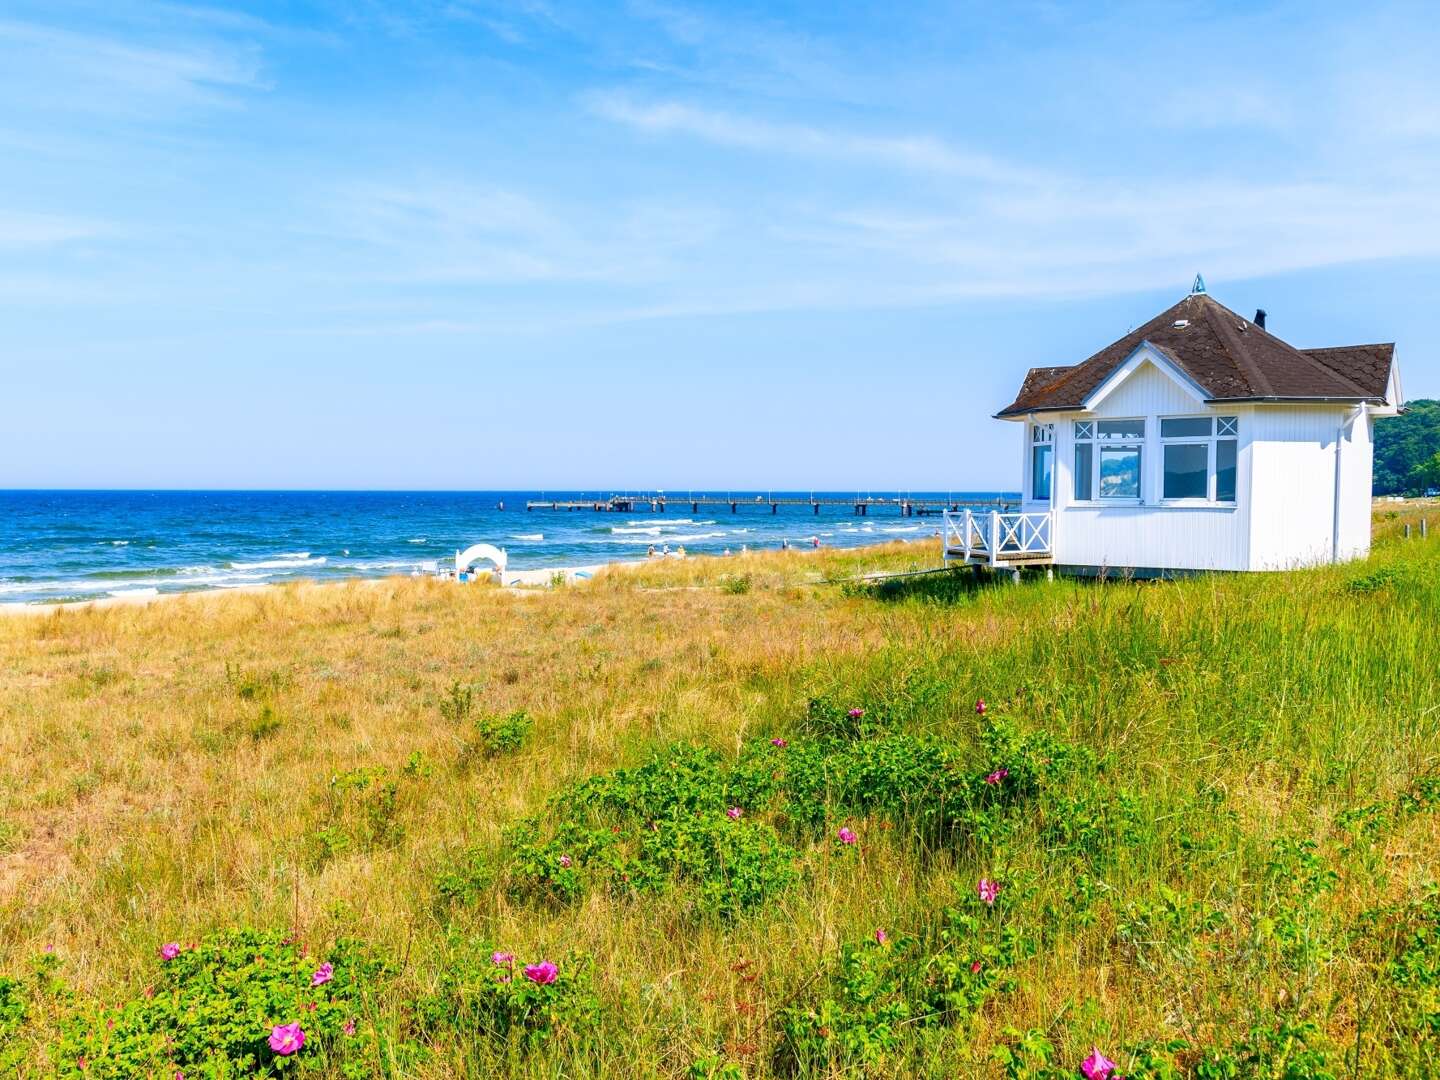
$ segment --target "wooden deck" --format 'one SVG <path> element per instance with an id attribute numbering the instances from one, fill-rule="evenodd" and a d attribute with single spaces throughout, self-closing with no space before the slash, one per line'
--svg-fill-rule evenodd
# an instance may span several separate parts
<path id="1" fill-rule="evenodd" d="M 1018 570 L 1020 566 L 1049 565 L 1054 563 L 1054 515 L 1048 511 L 1012 512 L 994 510 L 977 513 L 968 508 L 960 512 L 944 511 L 943 556 L 945 562 L 961 561 L 971 565 Z"/>

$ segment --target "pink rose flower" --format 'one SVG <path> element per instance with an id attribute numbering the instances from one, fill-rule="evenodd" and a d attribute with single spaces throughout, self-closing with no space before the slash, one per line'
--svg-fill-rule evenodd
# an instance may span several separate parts
<path id="1" fill-rule="evenodd" d="M 352 1018 L 346 1020 L 342 1026 L 342 1030 L 347 1036 L 354 1035 L 356 1031 L 356 1021 Z"/>
<path id="2" fill-rule="evenodd" d="M 848 718 L 855 720 L 862 718 L 864 714 L 864 710 L 857 707 L 849 710 L 847 713 Z"/>
<path id="3" fill-rule="evenodd" d="M 983 877 L 979 881 L 977 887 L 977 893 L 980 899 L 988 905 L 993 906 L 997 898 L 1001 888 L 999 883 Z"/>
<path id="4" fill-rule="evenodd" d="M 1091 1054 L 1081 1063 L 1080 1070 L 1086 1080 L 1111 1080 L 1112 1074 L 1117 1067 L 1116 1063 L 1109 1059 L 1096 1048 L 1092 1048 Z"/>
<path id="5" fill-rule="evenodd" d="M 497 951 L 492 954 L 492 963 L 498 966 L 508 966 L 513 965 L 515 959 L 514 954 L 506 952 L 501 952 Z"/>
<path id="6" fill-rule="evenodd" d="M 997 785 L 1007 778 L 1009 774 L 1008 768 L 1001 768 L 989 774 L 985 777 L 985 783 L 991 785 Z"/>
<path id="7" fill-rule="evenodd" d="M 274 1026 L 268 1040 L 269 1047 L 277 1054 L 283 1056 L 289 1056 L 299 1051 L 305 1044 L 306 1036 L 299 1023 L 293 1023 Z"/>
<path id="8" fill-rule="evenodd" d="M 857 841 L 857 836 L 849 827 L 841 827 L 836 834 L 839 841 L 846 845 L 854 845 Z"/>
<path id="9" fill-rule="evenodd" d="M 986 703 L 982 698 L 975 703 L 975 711 L 977 715 L 984 715 L 988 709 Z"/>
<path id="10" fill-rule="evenodd" d="M 981 971 L 982 967 L 981 961 L 977 959 L 978 960 L 973 961 L 970 967 L 971 974 L 977 974 Z"/>
<path id="11" fill-rule="evenodd" d="M 888 933 L 882 928 L 877 928 L 874 934 L 875 941 L 881 945 L 885 945 L 888 940 Z"/>
<path id="12" fill-rule="evenodd" d="M 739 820 L 743 815 L 743 810 L 737 806 L 731 806 L 726 812 L 727 817 L 733 820 Z"/>
<path id="13" fill-rule="evenodd" d="M 788 741 L 782 737 L 776 737 L 771 740 L 771 745 L 780 748 L 784 748 L 788 746 Z"/>
<path id="14" fill-rule="evenodd" d="M 317 987 L 330 982 L 333 978 L 333 964 L 329 962 L 323 962 L 315 971 L 312 975 L 311 984 L 312 987 Z"/>
<path id="15" fill-rule="evenodd" d="M 569 869 L 572 865 L 572 858 L 567 854 L 562 854 L 559 858 L 559 864 L 561 868 Z"/>
<path id="16" fill-rule="evenodd" d="M 166 961 L 175 959 L 179 954 L 181 950 L 180 945 L 175 942 L 168 942 L 161 945 L 158 950 L 161 958 Z"/>
<path id="17" fill-rule="evenodd" d="M 552 983 L 556 980 L 558 973 L 557 965 L 547 960 L 538 964 L 528 965 L 523 969 L 524 976 L 531 981 L 540 985 L 547 985 Z"/>

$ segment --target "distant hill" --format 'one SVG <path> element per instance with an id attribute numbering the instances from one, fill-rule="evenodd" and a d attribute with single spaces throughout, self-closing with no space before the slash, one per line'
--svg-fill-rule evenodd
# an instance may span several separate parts
<path id="1" fill-rule="evenodd" d="M 1383 420 L 1375 425 L 1374 490 L 1376 495 L 1397 494 L 1422 494 L 1426 489 L 1440 487 L 1440 400 L 1422 399 L 1407 403 L 1405 413 L 1398 417 Z"/>

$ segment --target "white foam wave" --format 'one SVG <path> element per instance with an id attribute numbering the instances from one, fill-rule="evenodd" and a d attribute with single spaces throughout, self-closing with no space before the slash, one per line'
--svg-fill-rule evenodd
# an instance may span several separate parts
<path id="1" fill-rule="evenodd" d="M 910 526 L 884 526 L 879 530 L 884 533 L 890 534 L 909 533 L 921 531 L 924 526 L 916 525 Z"/>
<path id="2" fill-rule="evenodd" d="M 152 587 L 146 588 L 138 588 L 115 590 L 108 590 L 108 595 L 117 598 L 159 596 L 159 589 Z"/>
<path id="3" fill-rule="evenodd" d="M 127 540 L 113 540 L 108 542 L 113 546 L 128 546 L 131 542 Z"/>
<path id="4" fill-rule="evenodd" d="M 544 537 L 544 533 L 527 533 L 525 534 L 512 534 L 511 539 L 523 541 L 543 541 Z"/>
<path id="5" fill-rule="evenodd" d="M 249 563 L 241 562 L 232 562 L 228 565 L 230 570 L 270 570 L 297 569 L 305 567 L 323 565 L 328 561 L 324 556 L 315 558 L 280 558 Z"/>
<path id="6" fill-rule="evenodd" d="M 723 531 L 712 532 L 667 534 L 664 538 L 665 543 L 703 540 L 721 538 L 729 535 Z M 649 536 L 616 538 L 613 542 L 622 543 L 635 543 L 639 544 L 652 542 Z"/>
<path id="7" fill-rule="evenodd" d="M 428 542 L 428 538 L 411 538 L 406 542 L 413 544 L 424 544 Z"/>

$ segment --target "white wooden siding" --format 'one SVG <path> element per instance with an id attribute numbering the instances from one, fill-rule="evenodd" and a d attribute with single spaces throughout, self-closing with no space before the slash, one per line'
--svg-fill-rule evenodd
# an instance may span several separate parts
<path id="1" fill-rule="evenodd" d="M 1279 405 L 1256 409 L 1253 416 L 1252 455 L 1251 569 L 1278 570 L 1327 562 L 1332 559 L 1337 485 L 1336 462 L 1336 437 L 1352 408 L 1336 406 Z M 1364 497 L 1364 513 L 1370 513 L 1368 493 Z M 1364 458 L 1364 450 L 1354 456 Z"/>

